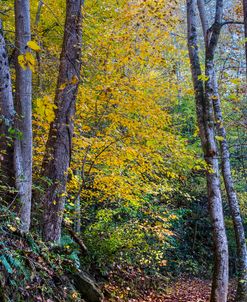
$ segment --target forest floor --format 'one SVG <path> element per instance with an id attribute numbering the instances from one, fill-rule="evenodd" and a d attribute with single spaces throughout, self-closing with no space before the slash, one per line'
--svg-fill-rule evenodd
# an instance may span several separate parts
<path id="1" fill-rule="evenodd" d="M 208 281 L 197 279 L 185 279 L 177 282 L 168 289 L 166 294 L 160 295 L 155 295 L 155 293 L 152 293 L 143 299 L 134 300 L 134 299 L 128 301 L 135 302 L 147 301 L 160 302 L 208 302 L 210 295 L 210 282 Z M 233 301 L 234 294 L 235 292 L 235 288 L 234 284 L 230 284 L 230 288 L 228 301 L 231 302 Z"/>
<path id="2" fill-rule="evenodd" d="M 172 284 L 167 288 L 165 293 L 158 293 L 154 291 L 145 292 L 141 293 L 139 298 L 131 298 L 127 300 L 129 302 L 208 302 L 210 295 L 210 281 L 198 279 L 199 278 L 183 278 Z M 230 285 L 228 302 L 233 302 L 236 288 L 235 282 L 231 282 Z M 115 301 L 127 301 L 126 300 L 126 296 L 124 300 L 117 296 Z M 114 301 L 110 300 L 104 300 L 106 301 Z"/>

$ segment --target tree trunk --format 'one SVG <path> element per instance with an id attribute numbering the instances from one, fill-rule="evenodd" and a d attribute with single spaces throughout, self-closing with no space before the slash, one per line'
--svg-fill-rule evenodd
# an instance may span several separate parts
<path id="1" fill-rule="evenodd" d="M 64 208 L 64 194 L 66 189 L 67 177 L 67 171 L 70 164 L 72 148 L 71 147 L 73 132 L 73 122 L 75 111 L 75 103 L 77 94 L 80 75 L 81 61 L 82 23 L 82 0 L 67 0 L 66 16 L 63 45 L 60 60 L 60 66 L 56 92 L 55 101 L 57 108 L 55 111 L 55 120 L 51 123 L 49 135 L 46 147 L 46 152 L 43 163 L 43 167 L 44 175 L 47 180 L 47 184 L 43 198 L 43 205 L 44 209 L 43 218 L 43 236 L 45 241 L 50 241 L 55 242 L 59 240 L 61 235 L 61 230 Z"/>
<path id="2" fill-rule="evenodd" d="M 76 198 L 75 205 L 75 213 L 74 228 L 76 233 L 79 234 L 80 234 L 81 230 L 81 204 L 80 195 Z"/>
<path id="3" fill-rule="evenodd" d="M 215 87 L 214 94 L 214 107 L 215 117 L 217 125 L 217 130 L 218 134 L 221 138 L 220 144 L 222 164 L 222 172 L 231 214 L 233 223 L 237 247 L 238 261 L 238 286 L 236 298 L 236 302 L 247 302 L 247 251 L 246 244 L 244 227 L 240 212 L 240 209 L 236 193 L 234 187 L 234 183 L 232 177 L 231 171 L 230 156 L 228 144 L 226 138 L 226 131 L 223 125 L 223 119 L 221 110 L 220 101 L 219 97 L 217 93 L 217 89 Z"/>
<path id="4" fill-rule="evenodd" d="M 232 178 L 229 149 L 226 137 L 226 131 L 224 127 L 223 115 L 222 115 L 220 98 L 219 96 L 217 79 L 214 64 L 215 51 L 217 46 L 221 27 L 223 11 L 223 3 L 221 0 L 216 2 L 216 11 L 218 14 L 214 24 L 209 31 L 208 19 L 204 5 L 204 0 L 198 0 L 198 6 L 205 39 L 206 67 L 205 65 L 206 75 L 208 78 L 206 85 L 207 98 L 213 102 L 214 114 L 218 136 L 220 137 L 220 146 L 222 166 L 222 173 L 229 204 L 231 214 L 233 222 L 238 254 L 238 270 L 239 276 L 238 289 L 236 297 L 236 301 L 240 302 L 247 301 L 247 251 L 245 239 L 245 234 L 238 201 L 234 187 L 234 183 Z"/>
<path id="5" fill-rule="evenodd" d="M 10 137 L 9 129 L 13 129 L 14 110 L 12 90 L 11 78 L 6 45 L 3 33 L 2 23 L 0 19 L 0 180 L 1 186 L 7 187 L 14 185 L 13 160 L 13 146 L 12 139 L 8 137 Z M 8 192 L 4 192 L 1 194 L 1 198 L 6 199 L 8 195 Z"/>
<path id="6" fill-rule="evenodd" d="M 77 234 L 80 234 L 81 230 L 81 201 L 80 194 L 78 194 L 77 198 L 76 196 L 75 205 L 75 212 L 74 225 L 74 229 Z M 76 173 L 77 176 L 81 178 L 81 171 L 77 170 Z"/>
<path id="7" fill-rule="evenodd" d="M 42 9 L 44 5 L 43 0 L 39 0 L 36 14 L 35 19 L 35 33 L 36 31 L 35 37 L 36 41 L 39 37 L 37 34 L 38 32 L 38 28 L 40 21 Z M 41 72 L 42 74 L 41 67 L 41 60 L 40 53 L 38 52 L 36 52 L 37 68 L 37 88 L 41 91 L 42 91 L 41 78 Z"/>
<path id="8" fill-rule="evenodd" d="M 245 45 L 246 61 L 246 77 L 247 75 L 247 0 L 243 0 L 243 5 L 244 15 L 244 19 L 245 35 Z"/>
<path id="9" fill-rule="evenodd" d="M 44 5 L 43 0 L 39 0 L 38 5 L 38 6 L 35 19 L 35 26 L 39 26 L 38 25 L 40 21 L 41 13 L 43 5 Z"/>
<path id="10" fill-rule="evenodd" d="M 213 100 L 215 117 L 217 128 L 217 132 L 220 138 L 220 146 L 222 165 L 222 173 L 225 187 L 229 204 L 231 214 L 233 222 L 237 247 L 238 257 L 238 277 L 239 275 L 238 288 L 236 298 L 236 302 L 242 302 L 247 301 L 247 253 L 244 228 L 240 212 L 239 204 L 235 190 L 231 172 L 230 156 L 228 144 L 226 138 L 226 132 L 224 127 L 222 114 L 220 100 L 217 89 L 216 77 L 213 65 L 213 62 L 209 63 L 212 67 L 211 71 L 207 73 L 214 82 L 214 88 L 212 85 L 212 93 L 209 97 Z"/>
<path id="11" fill-rule="evenodd" d="M 237 258 L 238 266 L 238 288 L 236 296 L 236 302 L 243 302 L 247 301 L 247 251 L 246 244 L 244 227 L 243 222 L 241 217 L 239 204 L 236 192 L 234 188 L 234 184 L 232 176 L 231 169 L 230 156 L 229 149 L 226 137 L 226 132 L 223 119 L 217 81 L 213 63 L 213 61 L 209 62 L 208 60 L 208 68 L 212 69 L 210 71 L 208 70 L 208 74 L 210 76 L 209 83 L 211 83 L 211 94 L 209 96 L 213 101 L 216 124 L 218 136 L 220 137 L 220 144 L 222 172 L 223 177 L 232 219 L 234 227 L 235 236 L 236 240 L 237 250 L 238 260 Z"/>
<path id="12" fill-rule="evenodd" d="M 200 81 L 201 70 L 198 49 L 198 41 L 196 15 L 196 7 L 195 0 L 187 0 L 188 41 L 188 46 L 195 94 L 197 114 L 198 124 L 200 130 L 200 134 L 205 160 L 207 163 L 209 168 L 207 172 L 206 171 L 209 209 L 209 211 L 212 223 L 214 246 L 214 261 L 215 259 L 211 296 L 210 302 L 227 302 L 228 284 L 228 248 L 224 220 L 221 195 L 220 186 L 220 179 L 217 155 L 217 148 L 215 138 L 213 107 L 212 101 L 209 97 L 208 92 L 209 87 L 205 87 L 201 79 Z"/>
<path id="13" fill-rule="evenodd" d="M 17 115 L 16 122 L 16 128 L 19 134 L 15 141 L 15 163 L 16 185 L 19 194 L 21 205 L 20 213 L 21 225 L 21 231 L 25 233 L 29 231 L 30 225 L 31 207 L 32 185 L 32 73 L 30 68 L 23 69 L 19 64 L 16 58 L 16 111 Z M 31 40 L 30 17 L 30 4 L 29 0 L 15 0 L 15 20 L 16 42 L 17 56 L 24 54 L 28 51 L 27 42 Z"/>
<path id="14" fill-rule="evenodd" d="M 212 209 L 211 212 L 217 228 L 219 229 L 217 233 L 214 232 L 217 239 L 215 240 L 216 253 L 215 266 L 214 277 L 212 285 L 211 302 L 227 301 L 228 277 L 228 251 L 227 240 L 225 231 L 223 211 L 222 206 L 221 196 L 220 197 L 220 203 L 218 199 L 218 201 L 211 205 Z M 211 94 L 212 88 L 209 80 L 205 85 L 205 97 L 207 105 L 210 109 L 207 110 L 208 114 L 206 122 L 209 124 L 211 141 L 212 141 L 210 150 L 207 152 L 215 154 L 213 159 L 211 159 L 215 162 L 211 165 L 209 161 L 209 166 L 214 167 L 213 169 L 217 174 L 214 184 L 218 186 L 217 192 L 221 195 L 220 186 L 220 176 L 218 164 L 217 153 L 217 145 L 215 139 L 214 121 L 213 104 L 213 99 L 211 98 Z M 211 76 L 211 70 L 206 63 L 206 76 L 210 78 Z M 218 216 L 219 210 L 222 216 L 218 222 Z M 227 258 L 224 259 L 224 253 L 227 253 Z M 208 162 L 207 158 L 205 162 Z M 219 243 L 219 247 L 216 246 Z M 220 207 L 217 209 L 218 205 Z"/>

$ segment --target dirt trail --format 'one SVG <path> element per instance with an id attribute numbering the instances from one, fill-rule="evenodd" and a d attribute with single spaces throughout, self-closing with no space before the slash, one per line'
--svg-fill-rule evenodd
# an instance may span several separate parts
<path id="1" fill-rule="evenodd" d="M 208 281 L 197 279 L 183 279 L 178 281 L 173 285 L 169 288 L 167 290 L 166 294 L 158 295 L 152 292 L 144 298 L 140 299 L 130 299 L 129 302 L 187 302 L 208 302 L 210 295 L 210 282 Z M 235 294 L 235 287 L 233 281 L 230 286 L 228 302 L 233 302 L 234 292 Z"/>

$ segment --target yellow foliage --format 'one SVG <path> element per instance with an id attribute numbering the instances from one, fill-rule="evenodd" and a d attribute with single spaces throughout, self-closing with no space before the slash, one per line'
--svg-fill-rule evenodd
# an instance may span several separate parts
<path id="1" fill-rule="evenodd" d="M 169 13 L 172 9 L 166 1 L 158 1 L 156 13 L 150 8 L 151 1 L 139 1 L 132 3 L 122 1 L 117 10 L 115 1 L 104 1 L 105 10 L 101 8 L 100 13 L 104 22 L 98 22 L 98 7 L 94 4 L 86 3 L 85 12 L 85 36 L 90 36 L 90 40 L 84 45 L 83 58 L 84 85 L 80 87 L 77 108 L 77 117 L 75 121 L 74 149 L 72 167 L 83 167 L 83 173 L 85 177 L 81 194 L 83 199 L 110 200 L 114 201 L 122 199 L 126 200 L 133 204 L 139 204 L 141 196 L 163 192 L 169 192 L 172 188 L 174 181 L 178 180 L 191 158 L 183 141 L 170 131 L 171 120 L 167 108 L 171 107 L 176 103 L 178 89 L 176 79 L 173 73 L 173 65 L 172 58 L 177 56 L 175 47 L 171 46 L 169 33 L 175 20 Z M 76 185 L 71 181 L 68 188 L 77 192 Z M 110 20 L 114 15 L 114 25 Z"/>
<path id="2" fill-rule="evenodd" d="M 26 52 L 25 54 L 22 54 L 18 56 L 18 62 L 21 67 L 25 70 L 29 67 L 32 72 L 35 72 L 35 66 L 36 62 L 34 57 L 33 56 L 30 52 Z"/>
<path id="3" fill-rule="evenodd" d="M 85 2 L 83 32 L 85 39 L 82 54 L 83 64 L 82 75 L 74 76 L 69 81 L 58 88 L 62 90 L 71 84 L 76 84 L 80 78 L 84 82 L 80 85 L 77 106 L 73 142 L 72 160 L 71 167 L 72 171 L 80 170 L 80 176 L 71 173 L 67 189 L 70 194 L 75 195 L 80 191 L 84 200 L 112 201 L 125 200 L 135 205 L 139 204 L 142 197 L 148 194 L 168 196 L 174 189 L 174 183 L 180 180 L 181 176 L 192 166 L 193 156 L 187 149 L 185 143 L 175 132 L 172 128 L 172 121 L 169 112 L 172 107 L 177 104 L 177 99 L 180 89 L 189 89 L 185 83 L 178 83 L 174 68 L 174 64 L 179 56 L 186 60 L 187 53 L 182 51 L 179 46 L 175 47 L 170 33 L 178 23 L 178 17 L 170 12 L 174 9 L 172 4 L 164 0 L 156 1 L 154 12 L 152 0 L 130 2 L 122 0 L 117 3 L 113 0 L 96 2 Z M 46 96 L 41 95 L 35 102 L 34 118 L 35 142 L 34 152 L 35 166 L 40 168 L 50 123 L 54 118 L 54 111 L 53 96 L 49 94 L 49 89 L 54 92 L 55 80 L 52 73 L 48 75 L 44 69 L 44 81 L 49 88 Z M 48 38 L 44 37 L 44 44 L 49 46 L 49 51 L 54 57 L 58 57 L 60 43 L 49 32 Z M 63 18 L 63 5 L 49 1 L 50 7 L 56 7 L 56 12 Z M 54 64 L 48 60 L 43 63 L 51 69 Z M 46 18 L 42 21 L 48 26 L 50 21 Z M 51 14 L 48 9 L 44 6 L 44 13 Z"/>
<path id="4" fill-rule="evenodd" d="M 36 99 L 35 103 L 36 105 L 35 110 L 36 112 L 42 120 L 48 122 L 49 124 L 54 120 L 55 116 L 54 110 L 58 107 L 54 104 L 53 105 L 53 101 L 49 96 L 45 96 L 42 98 Z"/>
<path id="5" fill-rule="evenodd" d="M 19 55 L 18 58 L 18 62 L 20 66 L 24 69 L 26 69 L 26 63 L 25 56 L 23 55 Z"/>

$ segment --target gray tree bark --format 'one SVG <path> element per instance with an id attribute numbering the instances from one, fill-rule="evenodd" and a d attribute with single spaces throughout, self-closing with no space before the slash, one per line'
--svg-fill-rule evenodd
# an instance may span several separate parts
<path id="1" fill-rule="evenodd" d="M 220 148 L 222 168 L 222 174 L 227 195 L 234 228 L 238 255 L 238 269 L 239 277 L 238 288 L 236 298 L 236 302 L 242 302 L 247 301 L 247 252 L 243 222 L 241 217 L 239 204 L 235 190 L 231 170 L 229 146 L 228 148 L 227 138 L 221 107 L 221 103 L 218 90 L 218 86 L 214 62 L 215 52 L 218 42 L 222 25 L 223 7 L 223 0 L 218 0 L 216 3 L 216 12 L 214 24 L 209 29 L 207 14 L 204 5 L 204 0 L 198 0 L 198 6 L 205 39 L 205 50 L 206 58 L 205 71 L 208 78 L 206 85 L 207 96 L 213 103 L 217 133 L 220 138 Z"/>
<path id="2" fill-rule="evenodd" d="M 63 194 L 66 190 L 67 176 L 67 171 L 70 164 L 72 148 L 73 122 L 75 111 L 75 105 L 79 83 L 81 63 L 82 24 L 82 10 L 83 0 L 67 0 L 66 16 L 63 45 L 60 60 L 60 67 L 55 98 L 55 103 L 57 107 L 55 111 L 55 120 L 51 123 L 48 141 L 46 147 L 46 154 L 44 158 L 43 165 L 44 175 L 48 181 L 43 198 L 43 236 L 44 240 L 54 242 L 59 241 L 61 234 L 61 229 L 65 202 Z M 66 84 L 66 88 L 60 89 L 63 84 Z"/>
<path id="3" fill-rule="evenodd" d="M 212 222 L 214 246 L 214 269 L 210 302 L 227 302 L 228 286 L 228 280 L 229 276 L 228 269 L 228 246 L 225 228 L 220 187 L 220 179 L 217 154 L 217 145 L 215 139 L 214 117 L 213 110 L 213 104 L 209 94 L 210 87 L 206 83 L 205 87 L 203 81 L 199 79 L 202 74 L 198 50 L 198 38 L 197 29 L 198 25 L 196 21 L 196 0 L 187 0 L 188 41 L 188 45 L 193 81 L 195 94 L 197 117 L 201 141 L 205 159 L 210 169 L 206 172 L 208 196 L 209 208 L 209 212 Z"/>
<path id="4" fill-rule="evenodd" d="M 235 189 L 231 171 L 230 156 L 229 149 L 226 137 L 226 131 L 223 125 L 223 120 L 220 103 L 220 99 L 216 89 L 217 84 L 214 89 L 214 109 L 218 135 L 223 139 L 220 141 L 220 145 L 222 164 L 222 172 L 223 178 L 228 200 L 233 223 L 237 247 L 238 261 L 238 287 L 235 302 L 243 302 L 247 301 L 247 250 L 246 245 L 245 232 L 240 210 L 239 204 L 237 196 Z"/>
<path id="5" fill-rule="evenodd" d="M 20 66 L 16 58 L 16 111 L 17 115 L 16 120 L 16 128 L 20 135 L 18 135 L 15 141 L 15 154 L 14 158 L 15 162 L 16 186 L 19 194 L 21 205 L 20 213 L 21 225 L 21 232 L 26 233 L 29 231 L 30 225 L 31 207 L 32 185 L 32 71 L 28 68 L 25 70 Z M 28 51 L 27 42 L 31 40 L 30 17 L 30 4 L 29 0 L 15 0 L 15 20 L 16 42 L 17 56 L 24 54 Z"/>
<path id="6" fill-rule="evenodd" d="M 76 196 L 75 205 L 75 214 L 74 225 L 74 229 L 77 234 L 80 234 L 81 230 L 81 201 L 80 194 L 78 194 L 77 198 Z M 81 171 L 77 170 L 76 173 L 80 178 L 81 175 Z"/>
<path id="7" fill-rule="evenodd" d="M 243 0 L 243 4 L 244 18 L 245 35 L 245 45 L 246 61 L 246 77 L 247 75 L 247 0 Z"/>
<path id="8" fill-rule="evenodd" d="M 14 151 L 12 138 L 8 139 L 11 135 L 9 132 L 9 129 L 13 129 L 14 113 L 14 109 L 11 78 L 7 52 L 6 45 L 3 32 L 2 23 L 0 19 L 0 180 L 1 184 L 7 187 L 14 185 L 13 160 L 13 155 Z M 3 192 L 5 193 L 1 194 L 4 200 L 8 197 L 8 192 Z"/>
<path id="9" fill-rule="evenodd" d="M 43 0 L 39 0 L 38 5 L 37 11 L 35 19 L 35 26 L 39 26 L 38 25 L 40 21 L 41 13 L 43 5 L 44 5 Z"/>

